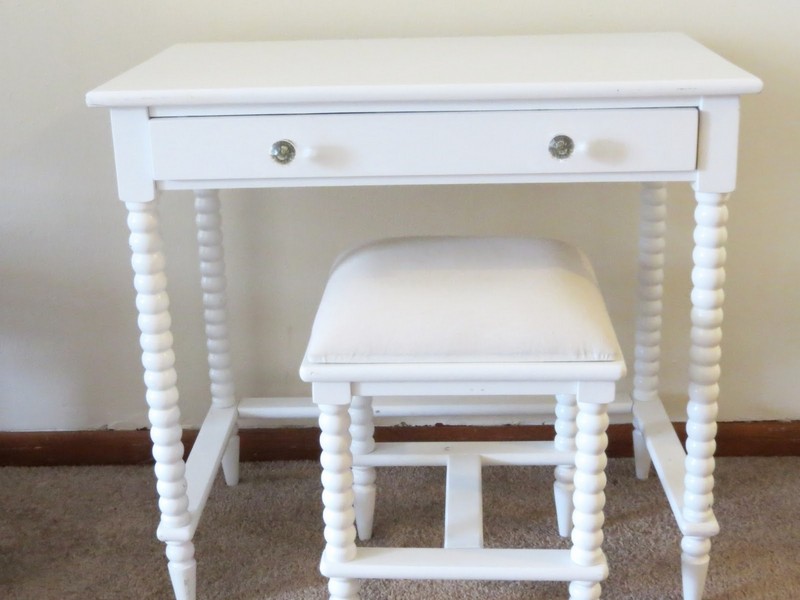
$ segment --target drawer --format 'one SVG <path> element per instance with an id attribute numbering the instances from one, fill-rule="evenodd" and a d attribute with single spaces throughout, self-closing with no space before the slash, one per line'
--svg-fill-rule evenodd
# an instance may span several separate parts
<path id="1" fill-rule="evenodd" d="M 695 170 L 699 111 L 693 108 L 499 111 L 229 116 L 155 118 L 150 120 L 155 179 L 160 181 L 257 179 L 421 177 L 473 175 L 522 175 L 667 172 Z M 281 164 L 269 155 L 275 141 L 290 140 L 295 152 L 292 160 Z M 561 146 L 570 156 L 554 158 L 553 141 L 558 135 L 568 137 Z"/>

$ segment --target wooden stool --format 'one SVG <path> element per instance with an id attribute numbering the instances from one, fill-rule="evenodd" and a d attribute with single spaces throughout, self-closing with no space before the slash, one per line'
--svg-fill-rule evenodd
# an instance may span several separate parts
<path id="1" fill-rule="evenodd" d="M 607 406 L 614 399 L 616 383 L 626 372 L 622 355 L 589 262 L 581 252 L 566 243 L 543 239 L 437 237 L 392 239 L 369 244 L 343 255 L 333 268 L 317 314 L 300 377 L 313 384 L 313 399 L 320 409 L 322 479 L 326 546 L 320 570 L 328 578 L 331 599 L 354 599 L 364 578 L 520 580 L 570 581 L 570 599 L 595 600 L 608 571 L 602 550 Z M 463 396 L 487 396 L 556 395 L 556 439 L 551 442 L 406 443 L 377 444 L 372 440 L 372 396 Z M 572 549 L 483 549 L 480 469 L 482 465 L 556 465 L 556 503 L 560 534 L 572 537 Z M 375 466 L 443 465 L 448 468 L 444 548 L 356 548 L 356 524 L 361 538 L 370 538 L 375 497 Z"/>

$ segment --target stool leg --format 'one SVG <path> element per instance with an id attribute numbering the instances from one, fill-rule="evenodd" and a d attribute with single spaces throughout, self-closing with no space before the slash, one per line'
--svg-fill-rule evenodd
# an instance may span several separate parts
<path id="1" fill-rule="evenodd" d="M 369 540 L 372 536 L 376 495 L 376 469 L 372 467 L 361 467 L 355 466 L 353 470 L 355 502 L 355 516 L 358 535 L 361 540 Z M 375 449 L 372 398 L 363 396 L 354 396 L 350 408 L 351 453 L 355 456 L 371 453 Z"/>
<path id="2" fill-rule="evenodd" d="M 635 402 L 644 402 L 658 399 L 662 310 L 662 299 L 664 272 L 664 256 L 666 221 L 666 188 L 664 183 L 647 183 L 642 187 L 639 233 L 638 284 L 638 311 L 636 325 L 636 339 L 633 384 L 633 398 Z M 651 461 L 640 424 L 634 418 L 633 443 L 636 477 L 643 480 L 647 478 L 651 467 Z"/>
<path id="3" fill-rule="evenodd" d="M 319 422 L 321 431 L 320 435 L 323 494 L 323 520 L 325 524 L 324 535 L 326 542 L 323 561 L 330 563 L 344 562 L 352 559 L 356 556 L 355 536 L 356 538 L 354 504 L 351 444 L 349 429 L 350 422 L 347 405 L 319 404 L 320 413 Z M 329 583 L 330 600 L 356 600 L 358 596 L 359 582 L 336 578 L 332 578 Z"/>
<path id="4" fill-rule="evenodd" d="M 576 464 L 573 523 L 571 557 L 574 562 L 584 566 L 595 565 L 604 562 L 604 556 L 602 551 L 605 496 L 604 491 L 606 481 L 605 477 L 607 437 L 606 432 L 608 424 L 607 405 L 581 402 L 579 397 L 577 422 L 578 432 L 576 438 Z M 570 600 L 596 600 L 600 598 L 601 586 L 599 582 L 574 581 L 569 586 Z"/>
<path id="5" fill-rule="evenodd" d="M 328 585 L 330 600 L 352 600 L 357 599 L 360 591 L 361 583 L 359 580 L 355 580 L 338 578 L 331 578 Z"/>
<path id="6" fill-rule="evenodd" d="M 555 467 L 555 476 L 554 491 L 558 528 L 559 534 L 563 537 L 568 537 L 572 530 L 572 515 L 574 507 L 573 503 L 575 464 L 569 465 L 559 465 Z M 576 450 L 575 439 L 577 431 L 576 418 L 578 410 L 575 395 L 556 395 L 557 404 L 555 411 L 556 416 L 554 445 L 556 450 L 570 452 L 574 454 Z"/>

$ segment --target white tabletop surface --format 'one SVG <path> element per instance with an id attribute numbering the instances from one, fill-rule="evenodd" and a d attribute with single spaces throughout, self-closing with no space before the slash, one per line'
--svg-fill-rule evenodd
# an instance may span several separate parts
<path id="1" fill-rule="evenodd" d="M 134 107 L 333 102 L 391 102 L 489 100 L 642 98 L 647 97 L 691 97 L 753 93 L 762 89 L 761 81 L 683 34 L 670 33 L 375 39 L 177 44 L 87 94 L 89 106 Z"/>

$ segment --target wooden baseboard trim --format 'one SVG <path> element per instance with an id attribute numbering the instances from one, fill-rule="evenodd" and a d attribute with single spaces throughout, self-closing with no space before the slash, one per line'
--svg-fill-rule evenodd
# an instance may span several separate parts
<path id="1" fill-rule="evenodd" d="M 99 430 L 94 431 L 40 432 L 0 432 L 0 466 L 129 465 L 152 463 L 151 444 L 148 431 Z M 719 422 L 717 441 L 717 456 L 800 456 L 800 421 Z M 439 426 L 410 426 L 379 427 L 376 431 L 377 441 L 423 441 L 528 440 L 546 440 L 553 436 L 552 426 Z M 319 455 L 319 430 L 315 428 L 283 428 L 279 429 L 245 429 L 241 431 L 241 456 L 243 461 L 297 460 L 316 460 Z M 610 425 L 608 456 L 613 457 L 632 457 L 631 426 L 626 424 Z M 188 453 L 196 435 L 196 430 L 184 431 L 184 443 Z M 685 439 L 684 423 L 674 423 L 680 438 Z"/>

